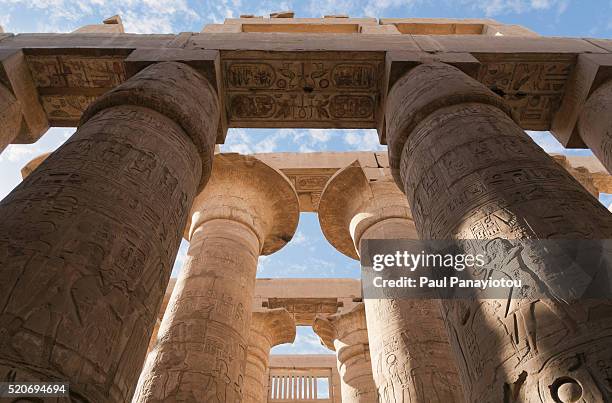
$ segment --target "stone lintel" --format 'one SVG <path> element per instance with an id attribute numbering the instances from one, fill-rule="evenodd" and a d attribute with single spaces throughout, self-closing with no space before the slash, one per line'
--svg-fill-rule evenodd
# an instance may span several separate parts
<path id="1" fill-rule="evenodd" d="M 335 354 L 310 354 L 288 355 L 272 354 L 270 357 L 270 368 L 336 368 L 336 358 Z"/>
<path id="2" fill-rule="evenodd" d="M 581 54 L 577 56 L 577 61 L 568 81 L 566 90 L 559 108 L 552 119 L 551 128 L 551 132 L 564 147 L 569 148 L 586 148 L 586 146 L 580 137 L 577 127 L 578 118 L 584 104 L 587 100 L 590 94 L 603 83 L 612 77 L 612 54 Z"/>
<path id="3" fill-rule="evenodd" d="M 399 31 L 405 34 L 434 35 L 473 35 L 496 36 L 526 36 L 530 37 L 539 36 L 538 34 L 520 25 L 513 25 L 503 24 L 495 20 L 489 19 L 460 19 L 438 18 L 380 18 L 380 24 L 397 26 Z"/>
<path id="4" fill-rule="evenodd" d="M 475 65 L 461 54 L 470 55 L 480 62 L 476 78 L 505 99 L 515 111 L 522 129 L 547 131 L 562 99 L 578 54 L 605 55 L 612 53 L 612 41 L 590 39 L 471 35 L 424 35 L 365 33 L 357 34 L 319 34 L 235 32 L 231 33 L 183 33 L 176 35 L 108 34 L 21 34 L 7 37 L 0 41 L 0 49 L 23 49 L 43 107 L 52 126 L 76 126 L 83 110 L 97 97 L 123 82 L 129 74 L 126 70 L 126 59 L 133 50 L 137 50 L 131 58 L 183 59 L 195 64 L 197 56 L 190 51 L 220 51 L 222 94 L 227 127 L 378 128 L 381 140 L 386 141 L 382 111 L 385 93 L 385 67 L 378 68 L 379 61 L 384 64 L 386 52 L 399 52 L 407 64 L 424 57 L 437 57 L 462 69 L 462 64 Z M 369 23 L 361 26 L 375 29 L 395 26 Z M 241 26 L 227 23 L 218 26 L 228 28 Z M 142 56 L 143 49 L 153 49 L 148 56 Z M 181 49 L 182 57 L 167 48 Z M 447 60 L 458 57 L 465 60 Z M 293 20 L 281 18 L 273 21 Z M 254 18 L 242 20 L 260 21 Z"/>
<path id="5" fill-rule="evenodd" d="M 2 49 L 0 46 L 0 85 L 4 85 L 13 94 L 20 106 L 22 117 L 22 123 L 20 131 L 12 141 L 13 143 L 24 144 L 34 143 L 46 132 L 49 127 L 49 122 L 46 114 L 38 98 L 38 92 L 29 69 L 26 58 L 21 50 L 13 49 Z"/>
<path id="6" fill-rule="evenodd" d="M 192 67 L 202 74 L 213 86 L 217 92 L 219 99 L 221 112 L 225 110 L 223 91 L 223 84 L 219 51 L 215 50 L 184 49 L 175 47 L 169 48 L 147 48 L 135 49 L 124 61 L 127 79 L 132 76 L 149 65 L 155 63 L 172 61 L 186 64 Z M 225 113 L 220 113 L 220 119 L 218 127 L 216 143 L 220 144 L 224 143 L 227 132 L 227 121 Z"/>
<path id="7" fill-rule="evenodd" d="M 253 305 L 254 310 L 265 308 L 271 309 L 278 308 L 285 308 L 293 317 L 298 325 L 311 326 L 317 314 L 327 315 L 336 313 L 340 309 L 349 309 L 361 301 L 361 284 L 359 279 L 269 279 L 259 278 L 256 283 Z"/>

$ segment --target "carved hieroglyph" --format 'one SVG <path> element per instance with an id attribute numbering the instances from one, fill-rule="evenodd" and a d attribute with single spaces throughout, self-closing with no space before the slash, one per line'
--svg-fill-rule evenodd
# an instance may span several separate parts
<path id="1" fill-rule="evenodd" d="M 612 173 L 612 114 L 611 110 L 612 102 L 612 80 L 609 80 L 594 91 L 590 96 L 584 106 L 579 117 L 578 124 L 578 129 L 581 137 L 584 142 L 598 158 L 610 173 Z"/>
<path id="2" fill-rule="evenodd" d="M 441 316 L 439 301 L 434 299 L 399 299 L 389 295 L 388 299 L 364 299 L 374 380 L 378 391 L 378 397 L 382 403 L 434 402 L 441 403 L 462 402 L 463 398 L 455 364 Z M 356 247 L 364 239 L 418 239 L 406 198 L 387 175 L 374 180 L 369 180 L 357 162 L 335 174 L 325 187 L 319 207 L 319 220 L 325 237 L 340 251 L 350 257 L 358 258 Z"/>
<path id="3" fill-rule="evenodd" d="M 159 330 L 157 342 L 148 356 L 140 378 L 134 402 L 186 401 L 213 402 L 235 402 L 243 399 L 248 340 L 258 256 L 279 250 L 290 240 L 296 228 L 299 215 L 299 207 L 294 188 L 283 174 L 253 157 L 236 154 L 216 154 L 210 182 L 197 197 L 193 204 L 188 258 L 177 281 Z"/>
<path id="4" fill-rule="evenodd" d="M 149 67 L 103 97 L 87 112 L 77 132 L 34 171 L 0 203 L 0 378 L 5 381 L 68 381 L 73 402 L 125 402 L 131 397 L 169 276 L 192 201 L 209 165 L 202 163 L 201 154 L 207 151 L 196 146 L 214 142 L 218 117 L 217 97 L 206 80 L 188 66 L 173 63 L 163 63 Z M 188 122 L 177 120 L 182 114 L 196 116 Z M 138 91 L 138 99 L 125 94 Z"/>
<path id="5" fill-rule="evenodd" d="M 269 359 L 271 347 L 281 344 L 294 342 L 296 334 L 296 326 L 295 321 L 289 312 L 283 308 L 275 309 L 261 309 L 253 312 L 248 339 L 247 360 L 245 374 L 243 403 L 258 403 L 267 402 L 268 391 Z"/>
<path id="6" fill-rule="evenodd" d="M 315 53 L 309 54 L 286 53 L 266 54 L 255 53 L 250 58 L 248 54 L 235 55 L 224 54 L 223 69 L 228 121 L 231 126 L 238 127 L 375 127 L 376 112 L 379 100 L 380 82 L 382 74 L 382 61 L 379 55 L 375 56 L 362 53 L 336 53 L 332 59 L 326 54 Z"/>
<path id="7" fill-rule="evenodd" d="M 505 61 L 503 56 L 497 55 L 490 55 L 493 57 L 480 57 L 481 65 L 477 78 L 480 82 L 502 97 L 512 109 L 520 126 L 535 130 L 548 130 L 553 115 L 557 110 L 561 102 L 570 73 L 575 62 L 573 56 L 547 55 L 519 60 L 509 58 Z"/>
<path id="8" fill-rule="evenodd" d="M 55 125 L 64 126 L 69 125 L 78 120 L 87 107 L 100 95 L 122 83 L 127 79 L 123 61 L 125 56 L 101 56 L 49 55 L 32 55 L 26 57 L 34 83 L 39 91 L 41 102 L 51 123 Z"/>
<path id="9" fill-rule="evenodd" d="M 378 402 L 376 386 L 373 380 L 364 303 L 359 303 L 349 310 L 326 316 L 318 315 L 313 325 L 313 329 L 319 336 L 323 345 L 336 352 L 338 370 L 341 378 L 342 398 L 343 403 L 373 403 Z"/>
<path id="10" fill-rule="evenodd" d="M 521 128 L 509 118 L 506 103 L 479 83 L 449 65 L 431 64 L 417 67 L 405 74 L 391 90 L 386 110 L 390 160 L 399 182 L 407 195 L 419 235 L 424 239 L 517 239 L 607 239 L 612 235 L 612 215 L 574 179 L 533 142 Z M 467 400 L 471 402 L 602 402 L 611 399 L 612 391 L 609 381 L 612 365 L 612 307 L 609 300 L 581 300 L 568 304 L 560 300 L 527 298 L 519 300 L 443 300 L 443 313 L 458 362 Z M 558 269 L 542 250 L 521 250 L 506 264 L 541 273 L 538 277 L 546 288 Z M 539 267 L 526 267 L 525 255 L 530 253 L 541 256 Z M 511 247 L 512 241 L 505 241 L 504 245 Z"/>

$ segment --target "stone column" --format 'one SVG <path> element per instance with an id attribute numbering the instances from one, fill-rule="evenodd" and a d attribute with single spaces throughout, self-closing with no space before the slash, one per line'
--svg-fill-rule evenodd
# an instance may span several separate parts
<path id="1" fill-rule="evenodd" d="M 600 86 L 590 95 L 582 109 L 578 119 L 578 129 L 580 136 L 584 142 L 598 158 L 610 173 L 612 173 L 612 80 L 609 80 Z"/>
<path id="2" fill-rule="evenodd" d="M 277 251 L 291 239 L 296 228 L 299 215 L 298 199 L 292 184 L 282 173 L 253 157 L 236 154 L 216 154 L 211 179 L 202 193 L 198 195 L 194 203 L 189 238 L 188 259 L 179 276 L 160 327 L 156 345 L 147 357 L 134 400 L 138 402 L 185 401 L 210 402 L 235 402 L 243 399 L 248 340 L 258 257 Z"/>
<path id="3" fill-rule="evenodd" d="M 612 215 L 572 177 L 538 146 L 510 117 L 510 109 L 501 98 L 454 67 L 435 63 L 421 65 L 409 71 L 394 84 L 388 97 L 386 115 L 390 162 L 397 182 L 407 195 L 419 235 L 423 239 L 608 239 L 612 237 Z M 612 365 L 612 305 L 609 300 L 577 300 L 571 304 L 560 300 L 525 297 L 519 301 L 486 299 L 443 301 L 443 314 L 460 368 L 461 379 L 469 402 L 599 402 L 609 400 L 612 395 L 609 382 Z M 550 255 L 533 247 L 509 255 L 507 248 L 517 245 L 516 241 L 504 241 L 499 255 L 489 251 L 491 259 L 503 259 L 523 271 L 536 274 L 538 283 L 546 291 L 559 272 Z"/>
<path id="4" fill-rule="evenodd" d="M 380 401 L 384 403 L 409 402 L 437 402 L 442 403 L 463 402 L 457 371 L 440 312 L 440 305 L 437 299 L 364 299 L 373 373 Z M 418 239 L 407 201 L 389 176 L 383 175 L 376 169 L 365 172 L 356 162 L 337 173 L 331 178 L 324 189 L 319 206 L 319 218 L 324 235 L 338 250 L 350 257 L 358 259 L 356 244 L 360 245 L 362 239 Z"/>
<path id="5" fill-rule="evenodd" d="M 219 113 L 217 95 L 205 78 L 188 66 L 176 63 L 163 63 L 150 66 L 97 100 L 86 112 L 76 133 L 50 156 L 0 203 L 0 379 L 20 381 L 69 381 L 72 398 L 76 401 L 105 402 L 127 401 L 131 397 L 143 360 L 193 198 L 209 176 Z"/>
<path id="6" fill-rule="evenodd" d="M 274 309 L 264 310 L 253 312 L 248 340 L 247 359 L 245 374 L 243 403 L 258 403 L 267 402 L 268 391 L 269 361 L 270 350 L 274 346 L 285 343 L 291 343 L 295 340 L 296 332 L 296 327 L 295 320 L 285 308 L 278 308 Z"/>
<path id="7" fill-rule="evenodd" d="M 373 379 L 364 304 L 359 302 L 349 310 L 326 316 L 317 315 L 313 324 L 313 329 L 319 336 L 323 345 L 336 352 L 337 365 L 341 380 L 342 403 L 374 403 L 378 401 L 376 386 Z"/>

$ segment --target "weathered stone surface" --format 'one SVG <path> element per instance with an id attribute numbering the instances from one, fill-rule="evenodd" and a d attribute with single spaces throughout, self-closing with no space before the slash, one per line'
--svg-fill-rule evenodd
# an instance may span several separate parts
<path id="1" fill-rule="evenodd" d="M 223 72 L 227 114 L 229 125 L 235 127 L 343 127 L 348 128 L 375 127 L 382 73 L 382 55 L 362 53 L 335 53 L 332 58 L 330 54 L 309 52 L 287 53 L 238 52 L 234 55 L 228 52 L 223 54 Z"/>
<path id="2" fill-rule="evenodd" d="M 254 311 L 252 318 L 248 340 L 247 359 L 244 384 L 244 403 L 259 403 L 267 401 L 270 348 L 280 344 L 294 342 L 296 334 L 295 321 L 286 309 L 282 308 L 275 309 Z"/>
<path id="3" fill-rule="evenodd" d="M 125 83 L 139 98 L 126 98 L 125 105 L 111 95 L 92 107 L 75 134 L 49 157 L 0 203 L 0 370 L 1 379 L 21 381 L 69 381 L 72 400 L 78 401 L 103 402 L 127 401 L 131 397 L 169 276 L 191 204 L 202 177 L 209 177 L 203 170 L 200 151 L 191 139 L 194 135 L 182 128 L 175 100 L 181 98 L 176 89 L 199 87 L 196 77 L 178 74 L 177 66 L 156 65 Z M 189 112 L 205 116 L 214 113 L 216 98 L 210 91 L 195 93 L 187 106 Z M 201 126 L 197 136 L 214 138 L 216 127 Z M 157 88 L 147 78 L 154 74 L 160 84 L 169 79 L 177 85 Z M 120 95 L 124 89 L 120 85 L 114 93 Z M 180 80 L 192 80 L 185 85 Z M 153 98 L 157 103 L 146 103 Z"/>
<path id="4" fill-rule="evenodd" d="M 20 104 L 8 88 L 0 84 L 0 152 L 16 138 L 21 129 L 22 117 Z"/>
<path id="5" fill-rule="evenodd" d="M 612 172 L 612 81 L 611 79 L 596 89 L 589 97 L 584 106 L 580 114 L 578 121 L 578 129 L 581 138 L 584 142 L 598 158 L 610 173 Z"/>
<path id="6" fill-rule="evenodd" d="M 180 401 L 240 401 L 244 395 L 244 382 L 253 295 L 258 257 L 278 250 L 290 240 L 297 226 L 299 211 L 297 197 L 291 184 L 283 174 L 254 158 L 237 154 L 216 154 L 210 182 L 194 201 L 187 263 L 181 272 L 159 330 L 157 343 L 147 358 L 134 400 L 139 402 Z"/>
<path id="7" fill-rule="evenodd" d="M 441 316 L 439 301 L 434 299 L 396 299 L 389 295 L 389 299 L 364 299 L 374 380 L 380 402 L 437 402 L 442 403 L 463 401 L 455 363 Z M 407 201 L 390 177 L 384 175 L 376 180 L 368 179 L 360 165 L 355 163 L 335 174 L 325 187 L 319 207 L 319 219 L 324 235 L 336 248 L 350 257 L 357 258 L 357 247 L 363 239 L 418 239 Z"/>
<path id="8" fill-rule="evenodd" d="M 416 227 L 422 239 L 508 239 L 499 253 L 516 253 L 506 262 L 523 270 L 536 270 L 545 292 L 548 288 L 547 282 L 557 269 L 542 250 L 514 250 L 511 239 L 577 239 L 604 239 L 612 236 L 612 215 L 574 179 L 539 148 L 509 116 L 505 105 L 484 94 L 478 83 L 451 66 L 435 65 L 420 65 L 405 75 L 389 93 L 387 115 L 387 133 L 391 150 L 403 150 L 400 154 L 394 153 L 391 164 L 398 174 L 398 182 L 408 196 Z M 604 401 L 610 397 L 607 368 L 612 366 L 610 304 L 609 300 L 579 300 L 569 303 L 554 299 L 537 299 L 525 294 L 520 300 L 471 300 L 443 301 L 443 315 L 458 362 L 467 400 L 482 402 L 514 401 L 531 402 L 567 401 Z M 528 254 L 539 256 L 537 267 L 528 266 Z M 448 90 L 466 94 L 459 98 L 445 98 Z M 437 103 L 438 109 L 427 107 Z M 464 91 L 472 87 L 471 95 Z"/>
<path id="9" fill-rule="evenodd" d="M 201 158 L 203 170 L 200 188 L 207 182 L 211 168 L 216 136 L 210 137 L 209 132 L 216 132 L 219 119 L 219 101 L 214 89 L 208 81 L 194 69 L 184 64 L 173 62 L 163 62 L 146 68 L 137 74 L 138 80 L 130 80 L 103 95 L 83 113 L 82 120 L 86 120 L 103 108 L 107 108 L 117 105 L 134 105 L 143 106 L 164 114 L 176 122 L 189 137 L 195 146 Z M 170 98 L 167 94 L 172 94 Z"/>
<path id="10" fill-rule="evenodd" d="M 523 27 L 481 19 L 391 19 L 331 18 L 310 19 L 290 18 L 240 18 L 206 26 L 203 33 L 182 33 L 178 35 L 140 35 L 120 33 L 24 34 L 8 37 L 0 43 L 0 48 L 26 52 L 37 74 L 54 76 L 56 84 L 39 86 L 40 99 L 51 125 L 64 126 L 74 125 L 81 113 L 95 98 L 109 90 L 108 83 L 125 76 L 126 59 L 133 52 L 150 51 L 164 53 L 168 51 L 198 52 L 203 50 L 220 52 L 223 68 L 217 75 L 221 82 L 233 84 L 220 93 L 223 107 L 222 124 L 227 119 L 232 127 L 384 128 L 383 115 L 379 109 L 385 91 L 379 83 L 384 81 L 385 69 L 376 65 L 390 52 L 398 51 L 444 59 L 450 55 L 468 54 L 482 62 L 479 79 L 503 97 L 515 112 L 522 127 L 531 130 L 548 130 L 564 96 L 567 82 L 579 56 L 610 55 L 609 44 L 604 40 L 540 37 Z M 106 24 L 84 27 L 87 31 L 119 29 L 121 24 L 113 20 Z M 377 80 L 371 80 L 370 68 L 376 68 Z M 375 82 L 369 89 L 364 87 L 364 81 Z M 73 80 L 86 82 L 75 88 Z M 225 140 L 222 133 L 217 141 Z"/>
<path id="11" fill-rule="evenodd" d="M 22 51 L 0 49 L 0 90 L 0 151 L 10 143 L 32 143 L 38 140 L 48 129 L 49 123 L 44 110 L 38 98 L 37 90 L 29 70 L 27 60 Z"/>
<path id="12" fill-rule="evenodd" d="M 378 401 L 376 387 L 373 378 L 369 347 L 364 304 L 360 303 L 349 310 L 343 310 L 333 315 L 317 317 L 313 325 L 314 330 L 319 336 L 323 345 L 336 352 L 338 370 L 341 378 L 341 383 L 343 403 L 374 403 Z"/>
<path id="13" fill-rule="evenodd" d="M 361 285 L 359 279 L 345 279 L 327 278 L 323 279 L 311 278 L 257 278 L 253 306 L 254 310 L 265 308 L 273 309 L 278 308 L 285 308 L 291 315 L 298 326 L 311 326 L 317 314 L 334 314 L 340 307 L 350 308 L 361 300 Z"/>
<path id="14" fill-rule="evenodd" d="M 579 133 L 577 123 L 581 112 L 590 94 L 599 86 L 612 78 L 612 54 L 588 54 L 579 54 L 575 62 L 570 76 L 563 94 L 562 102 L 557 110 L 551 123 L 550 131 L 563 146 L 567 148 L 585 148 L 586 146 Z"/>

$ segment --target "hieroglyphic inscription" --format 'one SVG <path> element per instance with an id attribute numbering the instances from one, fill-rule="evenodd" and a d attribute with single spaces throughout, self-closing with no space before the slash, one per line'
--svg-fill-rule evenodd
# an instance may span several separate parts
<path id="1" fill-rule="evenodd" d="M 478 80 L 498 94 L 502 96 L 514 110 L 522 127 L 526 129 L 537 130 L 548 130 L 553 114 L 559 107 L 572 66 L 573 62 L 565 60 L 559 61 L 528 61 L 522 62 L 510 61 L 506 62 L 500 61 L 483 63 L 478 75 Z"/>
<path id="2" fill-rule="evenodd" d="M 97 96 L 120 84 L 126 80 L 126 74 L 122 56 L 102 56 L 98 57 L 90 56 L 66 55 L 47 56 L 43 55 L 29 55 L 27 59 L 34 83 L 39 90 L 42 104 L 52 125 L 67 126 L 76 126 L 83 111 L 95 100 Z"/>
<path id="3" fill-rule="evenodd" d="M 322 191 L 330 177 L 337 171 L 333 168 L 324 168 L 322 169 L 318 169 L 316 173 L 313 173 L 312 170 L 298 169 L 282 169 L 283 172 L 293 184 L 297 193 L 300 198 L 300 205 L 301 211 L 317 211 Z"/>
<path id="4" fill-rule="evenodd" d="M 141 367 L 157 309 L 161 301 L 189 208 L 200 179 L 201 162 L 195 148 L 183 132 L 159 114 L 150 114 L 147 109 L 122 106 L 104 110 L 85 123 L 70 140 L 54 153 L 2 202 L 3 225 L 0 234 L 0 261 L 5 269 L 0 286 L 0 377 L 12 370 L 18 380 L 71 379 L 70 387 L 76 401 L 126 401 L 132 392 L 136 373 Z"/>
<path id="5" fill-rule="evenodd" d="M 612 215 L 558 164 L 553 161 L 504 111 L 493 105 L 465 103 L 446 107 L 433 112 L 419 122 L 406 139 L 398 140 L 401 124 L 387 125 L 387 137 L 399 141 L 403 150 L 400 165 L 400 178 L 412 210 L 415 224 L 422 239 L 459 239 L 464 253 L 485 253 L 492 269 L 507 273 L 527 273 L 532 279 L 522 284 L 518 298 L 484 299 L 478 295 L 471 299 L 442 300 L 442 311 L 458 363 L 467 401 L 547 402 L 552 401 L 603 401 L 610 395 L 609 370 L 612 365 L 612 351 L 610 342 L 611 304 L 607 299 L 559 298 L 554 291 L 558 276 L 580 275 L 578 266 L 560 270 L 553 253 L 539 243 L 524 247 L 515 239 L 608 239 L 612 233 Z M 449 66 L 423 65 L 414 69 L 398 82 L 388 98 L 388 116 L 410 116 L 398 113 L 409 102 L 420 105 L 411 95 L 412 91 L 431 104 L 449 82 L 463 82 L 470 79 Z M 555 78 L 547 85 L 516 81 L 504 82 L 505 88 L 551 90 L 558 88 Z M 583 295 L 577 284 L 571 284 L 565 291 Z M 473 238 L 484 239 L 486 247 L 479 247 Z M 444 84 L 429 84 L 442 75 Z M 476 82 L 472 87 L 473 92 L 482 91 Z M 409 112 L 417 115 L 420 111 L 414 106 Z"/>
<path id="6" fill-rule="evenodd" d="M 67 95 L 45 95 L 41 96 L 41 100 L 43 107 L 46 112 L 49 119 L 52 124 L 63 125 L 74 125 L 74 122 L 78 122 L 83 111 L 97 98 L 93 96 L 81 95 Z"/>
<path id="7" fill-rule="evenodd" d="M 70 55 L 48 56 L 27 56 L 28 63 L 35 85 L 40 88 L 112 88 L 122 83 L 126 79 L 126 75 L 122 57 L 89 57 Z"/>
<path id="8" fill-rule="evenodd" d="M 322 314 L 327 315 L 336 313 L 340 303 L 334 298 L 269 298 L 267 302 L 267 308 L 271 309 L 280 308 L 285 308 L 294 318 L 298 325 L 311 325 L 318 314 Z"/>
<path id="9" fill-rule="evenodd" d="M 227 58 L 223 63 L 228 118 L 231 126 L 335 127 L 374 127 L 375 113 L 379 98 L 379 86 L 382 66 L 381 61 L 374 58 L 363 60 L 343 59 L 341 54 L 324 58 L 320 55 L 311 59 L 296 60 L 295 55 L 278 55 L 270 59 Z"/>

